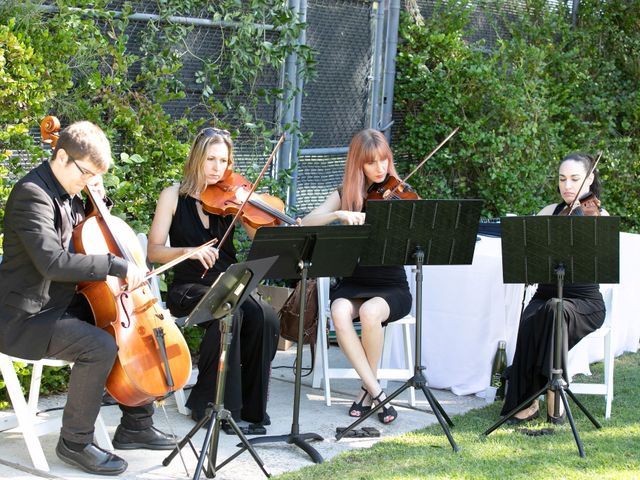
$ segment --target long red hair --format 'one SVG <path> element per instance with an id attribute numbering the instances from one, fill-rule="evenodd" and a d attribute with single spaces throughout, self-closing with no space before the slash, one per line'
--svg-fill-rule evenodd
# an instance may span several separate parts
<path id="1" fill-rule="evenodd" d="M 367 181 L 363 168 L 365 163 L 388 158 L 388 166 L 387 175 L 398 177 L 394 164 L 392 152 L 383 134 L 374 129 L 366 129 L 359 132 L 353 137 L 348 150 L 343 180 L 341 202 L 341 209 L 360 212 L 367 196 Z"/>

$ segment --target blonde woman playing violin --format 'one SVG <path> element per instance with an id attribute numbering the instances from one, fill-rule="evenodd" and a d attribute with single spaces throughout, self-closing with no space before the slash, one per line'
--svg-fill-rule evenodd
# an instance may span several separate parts
<path id="1" fill-rule="evenodd" d="M 195 138 L 185 165 L 181 184 L 168 187 L 161 192 L 150 230 L 147 255 L 151 262 L 167 263 L 214 238 L 221 240 L 232 221 L 232 216 L 223 216 L 207 213 L 200 202 L 200 195 L 209 186 L 220 182 L 233 163 L 233 144 L 228 131 L 205 127 Z M 266 410 L 271 364 L 276 352 L 279 335 L 279 319 L 271 306 L 249 296 L 234 316 L 226 382 L 224 404 L 236 421 L 245 420 L 250 426 L 243 425 L 246 434 L 266 433 L 262 426 L 270 423 Z M 167 295 L 167 306 L 174 316 L 184 316 L 190 313 L 220 274 L 237 261 L 232 234 L 219 250 L 213 247 L 198 251 L 188 260 L 178 264 L 173 270 L 174 276 Z M 192 411 L 192 418 L 197 422 L 204 416 L 207 405 L 214 401 L 220 345 L 219 320 L 214 320 L 204 325 L 206 330 L 201 343 L 198 363 L 199 373 L 197 381 L 186 404 Z M 222 425 L 229 434 L 230 425 Z"/>
<path id="2" fill-rule="evenodd" d="M 552 299 L 557 296 L 557 285 L 540 284 L 535 294 L 521 316 L 514 359 L 507 372 L 508 384 L 505 400 L 501 414 L 506 415 L 547 383 L 552 359 L 551 339 L 555 309 Z M 597 170 L 593 169 L 594 159 L 591 155 L 580 153 L 573 153 L 563 158 L 560 164 L 558 174 L 558 190 L 562 200 L 543 208 L 537 215 L 558 215 L 564 211 L 568 211 L 567 206 L 576 204 L 577 214 L 585 215 L 585 211 L 593 214 L 608 215 L 607 211 L 600 208 L 598 199 L 602 193 Z M 566 284 L 563 289 L 563 320 L 565 324 L 566 340 L 563 355 L 563 361 L 566 366 L 566 353 L 584 337 L 601 326 L 605 317 L 605 307 L 598 284 Z M 531 404 L 516 414 L 507 423 L 517 424 L 532 420 L 539 416 L 538 400 L 534 400 Z M 547 421 L 557 424 L 565 422 L 565 413 L 561 404 L 561 416 L 553 417 L 555 399 L 553 392 L 547 391 Z M 584 198 L 586 192 L 591 193 L 591 204 L 577 207 L 580 198 Z"/>

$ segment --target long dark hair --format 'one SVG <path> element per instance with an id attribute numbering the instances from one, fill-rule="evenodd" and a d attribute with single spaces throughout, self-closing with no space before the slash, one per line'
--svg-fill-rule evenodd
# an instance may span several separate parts
<path id="1" fill-rule="evenodd" d="M 581 163 L 585 169 L 586 175 L 588 175 L 595 162 L 596 158 L 590 154 L 581 152 L 574 152 L 565 156 L 560 162 L 559 166 L 566 161 L 575 161 Z M 598 171 L 597 168 L 593 171 L 594 179 L 590 186 L 590 190 L 597 198 L 601 199 L 602 187 Z"/>

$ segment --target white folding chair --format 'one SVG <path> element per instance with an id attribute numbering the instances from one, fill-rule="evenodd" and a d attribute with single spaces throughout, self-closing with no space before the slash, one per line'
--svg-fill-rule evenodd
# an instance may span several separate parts
<path id="1" fill-rule="evenodd" d="M 187 416 L 191 414 L 191 410 L 186 407 L 186 397 L 183 389 L 175 391 L 174 396 L 179 413 Z M 152 276 L 149 281 L 150 287 L 154 295 L 158 300 L 159 304 L 164 308 L 166 308 L 165 303 L 162 301 L 159 280 L 157 276 Z M 141 232 L 137 234 L 138 240 L 146 256 L 148 241 L 147 235 Z M 195 379 L 197 376 L 197 370 L 192 370 L 192 374 L 188 382 L 190 384 L 195 383 Z M 174 321 L 178 319 L 174 319 Z"/>
<path id="2" fill-rule="evenodd" d="M 21 432 L 33 464 L 36 469 L 49 472 L 49 466 L 38 438 L 61 428 L 61 415 L 38 415 L 38 404 L 43 366 L 50 366 L 58 367 L 65 366 L 73 367 L 70 362 L 55 359 L 27 360 L 13 357 L 0 353 L 0 368 L 15 414 L 5 418 L 0 426 L 0 430 L 12 432 L 17 431 Z M 22 391 L 13 362 L 18 362 L 32 365 L 32 375 L 27 401 Z M 113 451 L 113 446 L 101 415 L 99 414 L 96 420 L 95 429 L 95 439 L 102 448 Z"/>
<path id="3" fill-rule="evenodd" d="M 414 368 L 411 343 L 411 325 L 415 325 L 415 317 L 408 315 L 403 318 L 387 325 L 384 330 L 384 342 L 378 377 L 382 388 L 386 387 L 387 380 L 406 380 L 412 377 L 414 373 Z M 331 400 L 330 379 L 360 379 L 354 368 L 343 368 L 329 367 L 328 356 L 328 349 L 326 333 L 326 326 L 331 317 L 329 305 L 329 277 L 321 277 L 317 280 L 318 298 L 318 312 L 319 316 L 315 363 L 313 373 L 313 388 L 319 388 L 322 379 L 324 389 L 326 406 L 331 406 Z M 402 326 L 404 350 L 404 368 L 382 368 L 389 363 L 391 352 L 391 341 L 393 337 L 388 330 Z M 415 407 L 415 390 L 411 386 L 409 404 Z"/>
<path id="4" fill-rule="evenodd" d="M 569 351 L 568 356 L 568 375 L 570 379 L 573 375 L 571 372 L 571 366 L 574 355 L 577 351 L 577 347 L 581 344 L 596 341 L 603 341 L 604 383 L 570 383 L 570 388 L 573 393 L 580 394 L 605 395 L 605 418 L 609 419 L 611 415 L 611 411 L 614 392 L 614 350 L 612 344 L 613 324 L 612 320 L 613 316 L 612 314 L 614 306 L 613 297 L 613 289 L 610 288 L 604 292 L 603 296 L 606 308 L 606 316 L 602 327 L 583 338 L 576 346 Z"/>

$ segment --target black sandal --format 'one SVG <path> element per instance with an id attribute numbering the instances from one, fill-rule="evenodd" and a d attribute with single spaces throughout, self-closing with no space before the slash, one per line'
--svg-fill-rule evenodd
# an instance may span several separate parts
<path id="1" fill-rule="evenodd" d="M 351 406 L 349 410 L 349 416 L 351 417 L 358 418 L 362 416 L 372 409 L 370 405 L 365 406 L 363 404 L 365 400 L 369 394 L 367 390 L 362 386 L 361 388 L 365 393 L 359 402 L 354 401 Z"/>
<path id="2" fill-rule="evenodd" d="M 384 424 L 388 424 L 393 422 L 397 418 L 398 414 L 394 407 L 390 405 L 382 407 L 382 411 L 377 414 L 380 422 Z M 383 399 L 379 398 L 384 394 L 386 398 L 386 393 L 382 390 L 376 397 L 372 399 L 372 403 L 382 403 Z M 393 417 L 387 421 L 384 420 L 388 417 Z"/>

